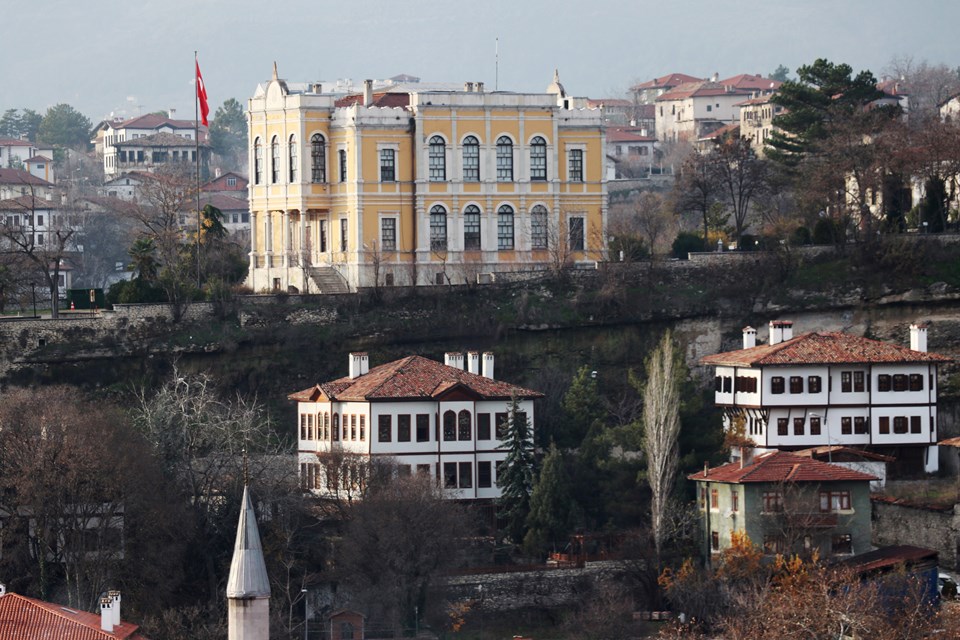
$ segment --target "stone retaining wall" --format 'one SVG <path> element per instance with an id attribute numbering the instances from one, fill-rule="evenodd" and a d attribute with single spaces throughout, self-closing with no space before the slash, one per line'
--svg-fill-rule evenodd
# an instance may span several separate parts
<path id="1" fill-rule="evenodd" d="M 882 546 L 908 544 L 938 550 L 941 568 L 960 569 L 958 562 L 958 542 L 960 542 L 960 513 L 957 505 L 948 509 L 938 509 L 875 497 L 872 499 L 873 541 L 874 546 Z"/>

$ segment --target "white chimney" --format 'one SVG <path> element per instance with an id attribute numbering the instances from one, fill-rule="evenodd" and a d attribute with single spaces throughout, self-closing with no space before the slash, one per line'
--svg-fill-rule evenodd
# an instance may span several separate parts
<path id="1" fill-rule="evenodd" d="M 467 358 L 468 372 L 476 375 L 480 375 L 480 356 L 479 352 L 473 351 L 467 353 Z"/>
<path id="2" fill-rule="evenodd" d="M 109 590 L 108 595 L 111 599 L 113 604 L 111 609 L 112 613 L 113 623 L 116 627 L 121 624 L 121 592 L 118 590 Z"/>
<path id="3" fill-rule="evenodd" d="M 474 90 L 474 83 L 472 82 L 465 82 L 464 85 L 464 92 L 473 92 Z"/>
<path id="4" fill-rule="evenodd" d="M 484 352 L 482 356 L 482 375 L 487 378 L 494 379 L 494 354 L 491 352 Z"/>
<path id="5" fill-rule="evenodd" d="M 484 91 L 484 83 L 482 82 L 476 82 L 475 88 L 476 87 L 475 91 L 479 93 L 483 93 Z"/>
<path id="6" fill-rule="evenodd" d="M 743 342 L 743 349 L 748 349 L 752 348 L 756 346 L 756 341 L 757 333 L 756 329 L 750 326 L 743 327 L 743 334 L 742 338 Z"/>
<path id="7" fill-rule="evenodd" d="M 113 599 L 108 596 L 100 598 L 101 618 L 101 629 L 105 632 L 112 633 L 114 629 L 112 607 L 113 609 Z"/>
<path id="8" fill-rule="evenodd" d="M 313 83 L 312 88 L 313 93 L 317 94 L 321 94 L 322 92 L 322 84 L 320 83 Z"/>
<path id="9" fill-rule="evenodd" d="M 364 106 L 370 106 L 373 101 L 373 81 L 370 79 L 365 79 L 364 83 L 363 102 Z"/>
<path id="10" fill-rule="evenodd" d="M 354 352 L 349 354 L 349 377 L 353 379 L 366 374 L 368 371 L 369 363 L 368 354 L 364 352 Z"/>
<path id="11" fill-rule="evenodd" d="M 923 352 L 927 352 L 927 336 L 928 324 L 924 323 L 918 324 L 910 324 L 910 349 L 914 351 Z"/>
<path id="12" fill-rule="evenodd" d="M 6 588 L 5 584 L 1 583 L 0 584 L 0 597 L 2 597 L 7 594 L 6 593 Z"/>
<path id="13" fill-rule="evenodd" d="M 768 345 L 774 345 L 792 339 L 793 335 L 792 325 L 792 321 L 771 321 L 769 324 L 769 330 Z"/>
<path id="14" fill-rule="evenodd" d="M 464 366 L 464 357 L 462 353 L 458 352 L 446 352 L 444 358 L 444 364 L 457 369 L 463 370 Z"/>

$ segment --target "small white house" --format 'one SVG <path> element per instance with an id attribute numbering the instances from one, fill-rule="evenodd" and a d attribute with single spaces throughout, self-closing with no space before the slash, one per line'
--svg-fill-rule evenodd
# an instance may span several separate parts
<path id="1" fill-rule="evenodd" d="M 417 473 L 436 478 L 451 499 L 496 499 L 501 493 L 496 481 L 497 465 L 507 457 L 502 438 L 512 398 L 518 399 L 518 414 L 533 424 L 534 400 L 543 394 L 494 379 L 494 354 L 471 352 L 464 359 L 463 353 L 447 353 L 444 364 L 418 356 L 410 356 L 370 369 L 367 353 L 350 353 L 349 375 L 290 395 L 289 399 L 298 401 L 300 478 L 302 486 L 322 496 L 355 492 L 360 479 L 338 470 L 325 468 L 317 454 L 342 452 L 369 459 L 393 460 L 402 476 Z"/>
<path id="2" fill-rule="evenodd" d="M 911 458 L 919 460 L 930 474 L 938 470 L 937 425 L 937 368 L 952 359 L 926 351 L 927 325 L 912 325 L 910 348 L 841 333 L 813 332 L 794 337 L 790 321 L 771 321 L 768 344 L 756 345 L 756 330 L 747 326 L 743 333 L 743 349 L 704 357 L 701 364 L 715 367 L 715 403 L 723 409 L 725 429 L 742 429 L 744 437 L 760 448 L 793 449 L 835 445 L 866 447 L 880 450 L 908 463 Z"/>

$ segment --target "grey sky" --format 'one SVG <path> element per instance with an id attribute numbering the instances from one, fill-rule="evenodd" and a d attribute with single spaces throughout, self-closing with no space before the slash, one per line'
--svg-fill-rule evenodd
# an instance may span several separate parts
<path id="1" fill-rule="evenodd" d="M 97 0 L 2 0 L 0 75 L 0 109 L 28 107 L 41 111 L 58 102 L 68 102 L 95 121 L 111 113 L 126 116 L 174 107 L 178 116 L 193 118 L 193 51 L 197 49 L 212 109 L 231 96 L 245 102 L 259 81 L 269 78 L 274 59 L 283 78 L 293 81 L 384 78 L 405 72 L 432 81 L 480 80 L 493 88 L 495 39 L 499 36 L 499 87 L 504 90 L 542 91 L 557 66 L 566 89 L 575 95 L 595 97 L 618 95 L 634 82 L 677 71 L 702 76 L 711 74 L 768 73 L 782 63 L 792 70 L 821 56 L 871 70 L 878 76 L 894 55 L 910 54 L 917 60 L 960 66 L 960 4 L 949 0 L 728 0 L 724 2 L 701 0 L 471 0 Z"/>

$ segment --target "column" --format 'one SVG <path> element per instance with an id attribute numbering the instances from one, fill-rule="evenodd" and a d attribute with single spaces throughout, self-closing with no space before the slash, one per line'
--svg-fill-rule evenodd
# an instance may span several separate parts
<path id="1" fill-rule="evenodd" d="M 290 266 L 291 241 L 290 234 L 290 214 L 289 210 L 285 209 L 282 212 L 282 266 L 286 268 Z"/>

